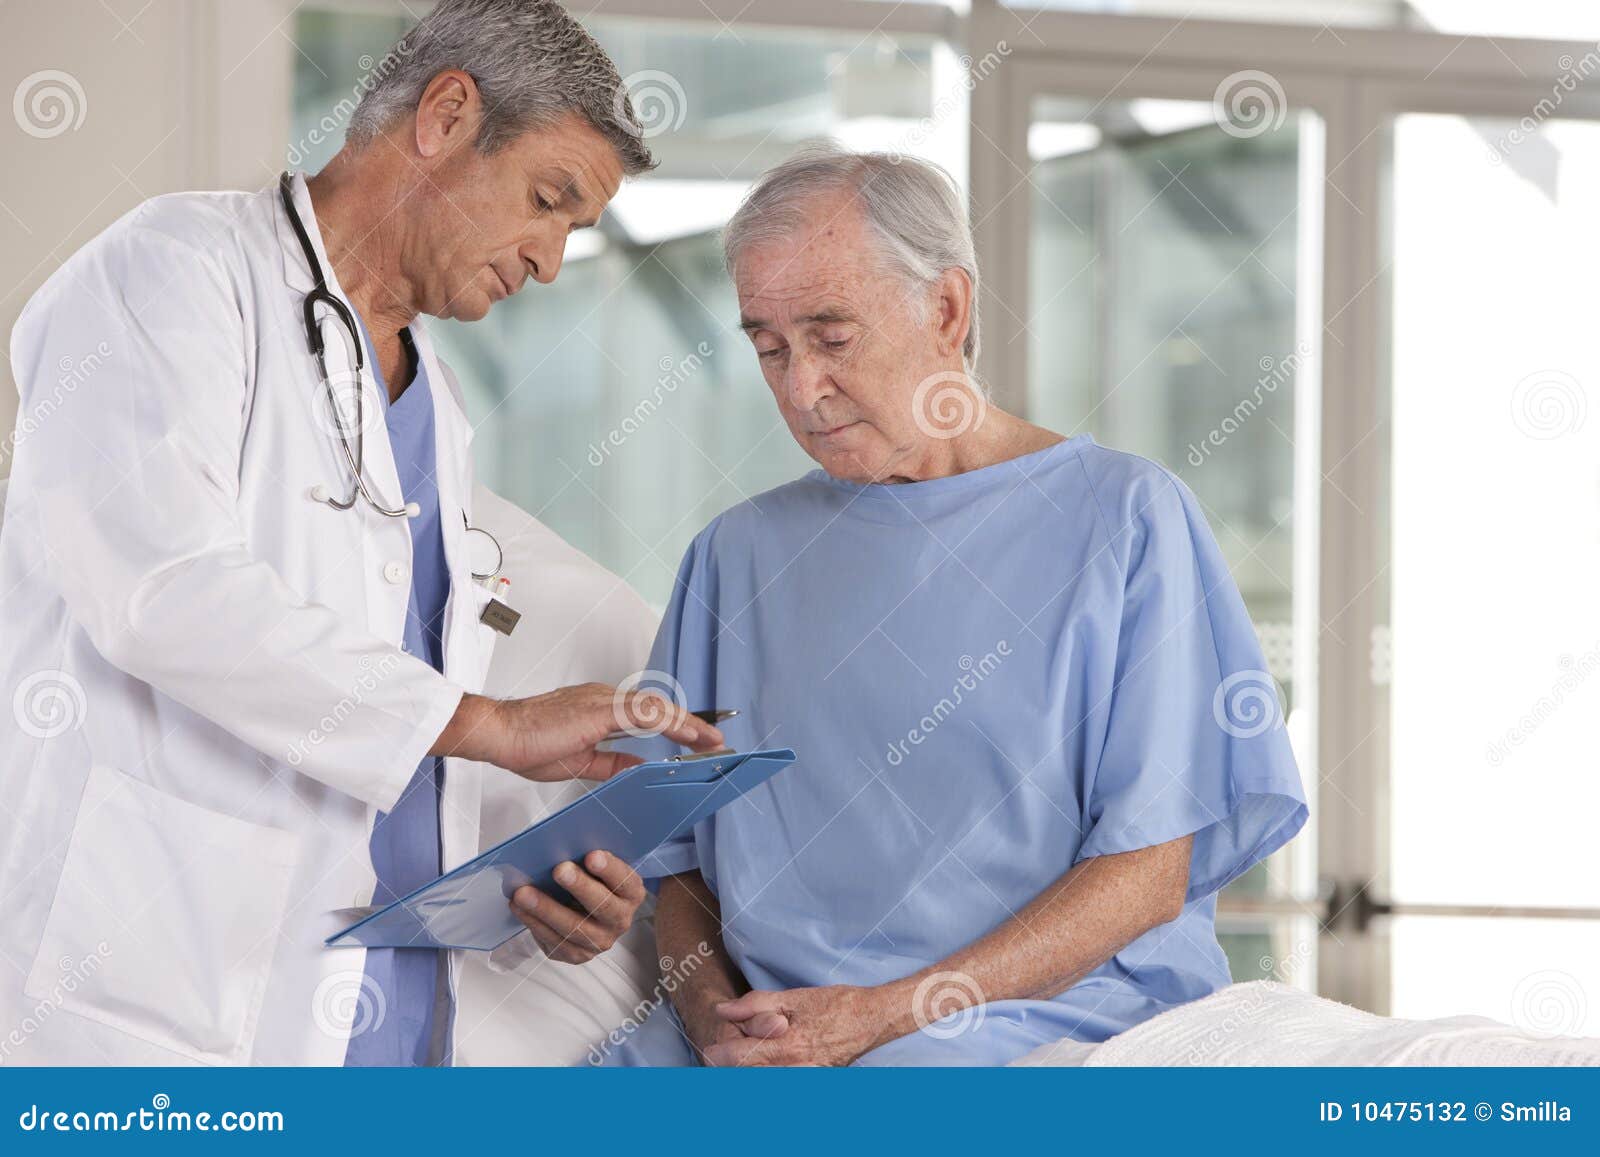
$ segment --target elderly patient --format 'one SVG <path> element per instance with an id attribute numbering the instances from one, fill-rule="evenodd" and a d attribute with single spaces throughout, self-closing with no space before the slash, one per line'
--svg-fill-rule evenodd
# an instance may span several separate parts
<path id="1" fill-rule="evenodd" d="M 1213 927 L 1216 891 L 1294 836 L 1308 814 L 1273 688 L 1242 602 L 1192 494 L 1165 468 L 1078 436 L 1068 439 L 987 405 L 968 377 L 978 351 L 977 272 L 961 199 L 941 169 L 907 159 L 810 150 L 764 176 L 728 227 L 725 245 L 746 332 L 784 422 L 821 469 L 724 512 L 693 541 L 650 663 L 679 679 L 690 702 L 743 707 L 726 734 L 736 747 L 792 745 L 799 762 L 697 828 L 691 841 L 667 851 L 656 916 L 658 949 L 672 964 L 672 999 L 608 1053 L 615 1064 L 1003 1064 L 1064 1036 L 1095 1042 L 1230 982 Z"/>

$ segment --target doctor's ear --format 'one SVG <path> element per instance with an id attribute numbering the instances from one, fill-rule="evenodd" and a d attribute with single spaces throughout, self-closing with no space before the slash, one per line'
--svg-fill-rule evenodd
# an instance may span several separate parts
<path id="1" fill-rule="evenodd" d="M 419 154 L 424 157 L 436 157 L 476 141 L 481 127 L 483 108 L 481 96 L 476 83 L 470 75 L 461 70 L 447 70 L 434 77 L 425 88 L 419 100 L 416 112 L 416 143 Z"/>

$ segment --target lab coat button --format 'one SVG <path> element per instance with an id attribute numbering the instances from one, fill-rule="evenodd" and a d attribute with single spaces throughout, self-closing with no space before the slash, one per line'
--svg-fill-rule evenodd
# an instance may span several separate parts
<path id="1" fill-rule="evenodd" d="M 386 564 L 383 571 L 385 579 L 392 584 L 399 585 L 407 580 L 409 573 L 409 568 L 406 563 L 396 560 Z"/>

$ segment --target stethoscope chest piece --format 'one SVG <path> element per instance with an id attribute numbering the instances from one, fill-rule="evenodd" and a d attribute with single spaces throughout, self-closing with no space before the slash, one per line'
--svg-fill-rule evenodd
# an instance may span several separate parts
<path id="1" fill-rule="evenodd" d="M 476 580 L 493 586 L 492 581 L 500 576 L 504 564 L 503 549 L 495 536 L 486 529 L 472 526 L 463 510 L 463 520 L 466 529 L 467 555 L 471 575 Z"/>

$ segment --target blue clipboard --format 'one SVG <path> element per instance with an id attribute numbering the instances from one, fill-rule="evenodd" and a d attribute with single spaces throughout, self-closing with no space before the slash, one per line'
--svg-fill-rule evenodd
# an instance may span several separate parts
<path id="1" fill-rule="evenodd" d="M 605 850 L 621 857 L 637 869 L 655 850 L 791 764 L 796 756 L 790 749 L 743 752 L 644 763 L 619 774 L 545 819 L 396 901 L 371 912 L 326 940 L 328 947 L 495 949 L 525 929 L 509 908 L 509 896 L 530 882 L 549 895 L 564 895 L 550 873 L 562 862 L 579 860 L 591 850 Z"/>

